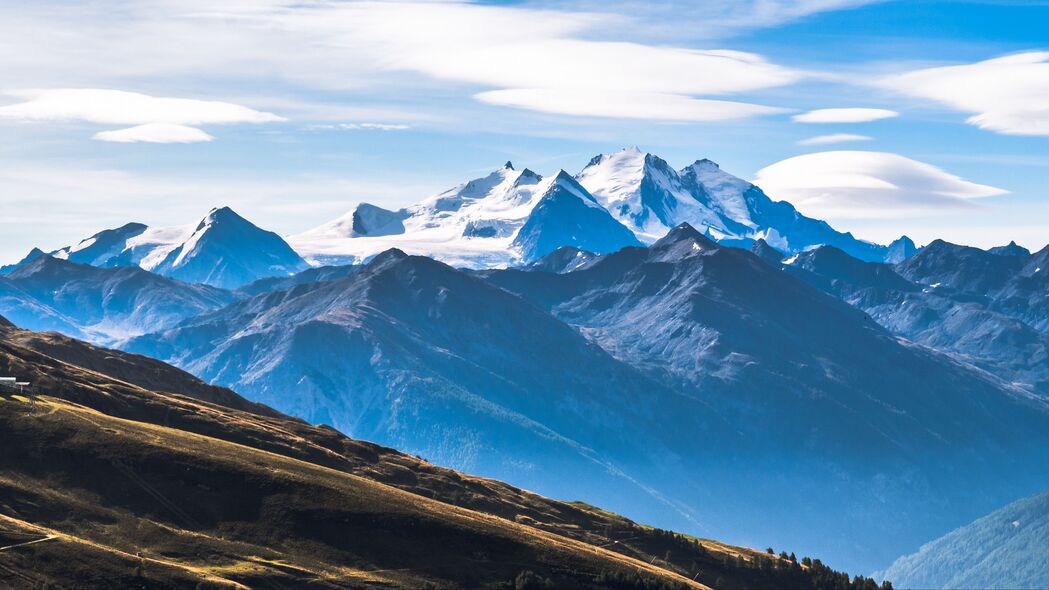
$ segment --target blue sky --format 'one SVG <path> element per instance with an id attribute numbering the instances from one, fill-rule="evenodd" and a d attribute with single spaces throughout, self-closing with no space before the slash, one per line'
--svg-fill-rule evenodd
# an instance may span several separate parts
<path id="1" fill-rule="evenodd" d="M 679 167 L 706 156 L 742 178 L 757 179 L 770 195 L 865 238 L 885 243 L 904 232 L 923 244 L 937 237 L 985 247 L 1014 240 L 1035 250 L 1049 242 L 1049 63 L 1049 2 L 994 1 L 736 0 L 712 3 L 563 0 L 499 3 L 399 3 L 164 0 L 76 2 L 9 3 L 0 34 L 0 261 L 16 260 L 33 246 L 54 249 L 131 220 L 160 225 L 189 224 L 215 206 L 227 204 L 265 228 L 290 235 L 338 217 L 363 200 L 390 207 L 405 205 L 512 160 L 546 175 L 562 168 L 575 173 L 595 154 L 636 144 Z"/>

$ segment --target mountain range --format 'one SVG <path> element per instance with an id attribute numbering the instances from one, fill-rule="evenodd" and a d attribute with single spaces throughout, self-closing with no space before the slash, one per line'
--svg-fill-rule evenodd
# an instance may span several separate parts
<path id="1" fill-rule="evenodd" d="M 152 359 L 100 348 L 62 336 L 19 330 L 0 317 L 0 372 L 33 381 L 31 393 L 0 390 L 0 427 L 5 435 L 0 484 L 0 585 L 7 587 L 235 588 L 533 588 L 667 590 L 741 587 L 867 590 L 875 582 L 834 571 L 815 560 L 756 550 L 653 528 L 584 503 L 553 500 L 504 483 L 449 470 L 386 447 L 348 438 L 327 427 L 309 425 Z"/>
<path id="2" fill-rule="evenodd" d="M 0 313 L 27 329 L 55 331 L 94 342 L 111 343 L 173 325 L 205 311 L 226 306 L 236 299 L 231 292 L 205 285 L 192 285 L 151 273 L 136 267 L 101 268 L 72 262 L 47 255 L 41 255 L 0 277 Z"/>
<path id="3" fill-rule="evenodd" d="M 906 236 L 884 247 L 835 230 L 825 222 L 804 216 L 788 202 L 771 200 L 759 187 L 721 170 L 717 164 L 705 158 L 676 171 L 665 160 L 634 147 L 595 157 L 575 176 L 562 170 L 546 178 L 527 168 L 516 170 L 511 162 L 485 176 L 463 183 L 404 208 L 393 211 L 363 202 L 341 218 L 285 239 L 258 228 L 226 207 L 212 210 L 197 223 L 174 227 L 148 227 L 137 222 L 102 231 L 73 245 L 48 253 L 55 257 L 101 267 L 136 266 L 182 281 L 233 289 L 259 279 L 288 276 L 308 266 L 359 264 L 390 248 L 437 259 L 457 267 L 488 268 L 528 264 L 565 245 L 603 254 L 626 246 L 651 244 L 680 223 L 688 223 L 722 244 L 748 247 L 759 239 L 786 253 L 797 253 L 818 245 L 833 245 L 864 261 L 900 262 L 918 250 Z M 45 253 L 35 247 L 22 261 L 0 268 L 0 275 Z"/>
<path id="4" fill-rule="evenodd" d="M 946 588 L 1039 589 L 1049 587 L 1049 565 L 1043 557 L 1049 552 L 1049 490 L 1014 502 L 924 545 L 915 553 L 901 557 L 882 573 L 878 574 L 898 582 L 897 586 L 904 588 Z"/>
<path id="5" fill-rule="evenodd" d="M 277 234 L 260 229 L 226 207 L 213 209 L 197 223 L 173 227 L 151 227 L 138 223 L 129 223 L 121 227 L 102 231 L 73 245 L 48 253 L 55 258 L 103 268 L 136 266 L 163 276 L 190 283 L 196 283 L 223 288 L 235 288 L 260 278 L 290 275 L 309 267 Z M 0 275 L 12 273 L 15 268 L 45 254 L 35 247 L 21 263 L 0 268 Z"/>
<path id="6" fill-rule="evenodd" d="M 1049 247 L 1035 254 L 1006 247 L 986 251 L 936 240 L 910 259 L 894 266 L 860 261 L 833 247 L 823 246 L 785 259 L 782 269 L 865 311 L 880 324 L 912 341 L 952 354 L 961 361 L 991 372 L 1007 381 L 1043 395 L 1049 394 L 1049 329 L 1043 315 L 1049 312 L 1045 302 L 1049 284 L 1039 269 L 1045 260 L 1049 269 Z"/>
<path id="7" fill-rule="evenodd" d="M 773 201 L 758 187 L 721 170 L 713 161 L 702 159 L 677 172 L 661 158 L 633 147 L 593 158 L 581 172 L 572 176 L 563 170 L 547 179 L 526 168 L 519 171 L 510 163 L 484 177 L 471 180 L 405 208 L 391 211 L 365 202 L 338 220 L 288 238 L 294 249 L 315 263 L 335 264 L 360 263 L 387 249 L 397 248 L 411 254 L 428 256 L 459 267 L 482 268 L 530 263 L 563 245 L 599 253 L 608 253 L 628 245 L 651 244 L 680 223 L 689 223 L 723 244 L 748 246 L 759 238 L 786 252 L 799 252 L 818 244 L 832 244 L 863 260 L 898 262 L 916 251 L 915 244 L 905 237 L 889 246 L 876 245 L 835 230 L 825 222 L 806 217 L 785 201 Z M 551 215 L 555 197 L 558 213 Z"/>
<path id="8" fill-rule="evenodd" d="M 254 402 L 449 466 L 560 497 L 585 499 L 657 525 L 756 546 L 771 541 L 823 556 L 854 570 L 870 572 L 1015 499 L 1049 487 L 1042 465 L 1049 459 L 1049 269 L 1049 248 L 1033 253 L 1014 244 L 985 250 L 936 241 L 919 250 L 907 237 L 882 247 L 836 231 L 703 159 L 678 171 L 656 156 L 632 148 L 593 158 L 581 172 L 544 177 L 511 164 L 396 212 L 365 203 L 335 222 L 284 240 L 222 207 L 191 226 L 158 229 L 132 223 L 49 253 L 35 248 L 22 262 L 0 269 L 0 312 L 23 327 L 56 332 L 168 361 L 210 383 L 237 389 Z"/>
<path id="9" fill-rule="evenodd" d="M 1029 467 L 1049 457 L 1049 407 L 1041 397 L 951 357 L 900 339 L 864 313 L 747 251 L 719 244 L 685 223 L 648 247 L 631 246 L 603 256 L 564 246 L 524 269 L 462 271 L 427 258 L 389 250 L 341 278 L 266 292 L 125 343 L 125 349 L 172 362 L 209 381 L 233 387 L 278 409 L 453 466 L 500 478 L 562 497 L 584 497 L 663 526 L 687 520 L 701 534 L 734 534 L 742 543 L 768 537 L 832 556 L 848 566 L 869 571 L 959 523 L 1049 482 Z M 962 485 L 961 474 L 986 481 L 977 488 Z M 780 511 L 760 510 L 773 497 Z"/>

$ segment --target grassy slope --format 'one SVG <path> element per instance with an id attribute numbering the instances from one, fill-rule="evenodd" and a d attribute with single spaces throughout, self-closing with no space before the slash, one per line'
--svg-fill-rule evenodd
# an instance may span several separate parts
<path id="1" fill-rule="evenodd" d="M 601 572 L 618 572 L 676 583 L 713 586 L 718 577 L 736 587 L 807 587 L 809 580 L 802 568 L 755 569 L 756 551 L 706 541 L 700 542 L 639 526 L 626 519 L 583 504 L 557 502 L 496 481 L 467 476 L 373 444 L 351 440 L 330 429 L 310 425 L 252 405 L 227 390 L 212 388 L 171 367 L 49 335 L 0 328 L 0 373 L 30 378 L 46 396 L 34 401 L 12 397 L 0 398 L 0 431 L 5 451 L 0 458 L 0 547 L 56 536 L 49 540 L 0 551 L 0 584 L 18 586 L 32 579 L 67 585 L 181 587 L 197 585 L 268 587 L 501 587 L 525 569 L 555 580 L 559 587 L 590 587 Z M 188 395 L 151 390 L 161 382 Z M 97 372 L 117 367 L 120 378 Z M 210 403 L 217 400 L 241 410 Z"/>

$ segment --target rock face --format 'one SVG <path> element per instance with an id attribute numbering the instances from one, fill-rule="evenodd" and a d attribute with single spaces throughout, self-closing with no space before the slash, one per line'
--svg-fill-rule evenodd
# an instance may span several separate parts
<path id="1" fill-rule="evenodd" d="M 1049 551 L 1049 492 L 1044 492 L 1014 502 L 922 546 L 917 552 L 899 558 L 886 570 L 877 575 L 892 580 L 896 588 L 977 588 L 1000 589 L 1039 589 L 1049 587 L 1049 565 L 1045 558 Z"/>
<path id="2" fill-rule="evenodd" d="M 0 587 L 59 585 L 63 587 L 143 587 L 169 589 L 201 587 L 276 587 L 324 590 L 359 589 L 363 584 L 410 589 L 432 587 L 497 588 L 532 585 L 583 590 L 618 588 L 708 588 L 721 585 L 778 589 L 822 588 L 848 574 L 801 566 L 756 550 L 708 540 L 701 541 L 645 526 L 586 503 L 557 501 L 499 482 L 443 468 L 387 447 L 348 438 L 327 427 L 311 425 L 245 399 L 230 390 L 210 386 L 182 371 L 145 357 L 96 347 L 64 337 L 16 329 L 0 316 L 0 374 L 21 376 L 34 382 L 32 398 L 0 390 L 0 429 L 5 435 L 0 461 L 0 504 L 6 507 L 0 537 L 6 547 Z"/>
<path id="3" fill-rule="evenodd" d="M 277 234 L 260 229 L 224 206 L 211 211 L 196 224 L 167 228 L 152 228 L 136 223 L 101 232 L 72 246 L 52 252 L 53 257 L 104 268 L 135 266 L 188 283 L 196 283 L 231 289 L 261 278 L 287 276 L 307 268 L 307 264 Z"/>
<path id="4" fill-rule="evenodd" d="M 676 427 L 696 433 L 720 431 L 716 420 L 701 404 L 651 380 L 618 361 L 560 321 L 506 291 L 430 259 L 388 251 L 344 279 L 263 294 L 191 320 L 173 329 L 134 339 L 126 349 L 176 362 L 210 382 L 236 384 L 252 398 L 314 422 L 328 423 L 354 436 L 394 444 L 439 463 L 474 470 L 490 476 L 509 475 L 516 484 L 562 496 L 616 500 L 617 504 L 650 505 L 654 514 L 678 514 L 677 509 L 646 484 L 679 454 L 697 452 L 693 440 L 681 441 L 660 426 L 666 412 L 676 416 Z"/>
<path id="5" fill-rule="evenodd" d="M 896 267 L 860 261 L 830 247 L 821 247 L 795 257 L 783 266 L 784 270 L 868 313 L 876 321 L 888 329 L 915 342 L 952 354 L 961 360 L 989 371 L 1011 383 L 1041 394 L 1049 394 L 1049 334 L 1024 321 L 1027 309 L 1010 308 L 1005 293 L 1020 293 L 1038 302 L 1039 297 L 1020 286 L 1031 281 L 1016 269 L 1024 266 L 1023 260 L 1005 261 L 1007 273 L 993 263 L 999 256 L 975 249 L 934 242 L 929 250 Z M 932 283 L 922 284 L 905 279 L 898 270 Z M 969 265 L 965 271 L 954 270 L 953 264 Z M 980 262 L 961 261 L 957 258 L 971 258 Z"/>
<path id="6" fill-rule="evenodd" d="M 529 269 L 463 272 L 425 258 L 388 251 L 345 278 L 265 293 L 130 342 L 127 349 L 172 361 L 211 382 L 237 387 L 251 398 L 311 420 L 330 423 L 347 432 L 561 497 L 585 497 L 659 525 L 693 518 L 698 535 L 733 530 L 740 540 L 776 538 L 778 543 L 837 558 L 868 572 L 921 542 L 999 504 L 1024 486 L 1049 484 L 1034 465 L 1049 458 L 1049 413 L 1025 392 L 917 345 L 903 342 L 858 310 L 745 251 L 720 245 L 686 224 L 647 248 L 628 247 L 606 256 L 558 249 Z M 876 270 L 871 281 L 892 280 L 892 274 Z M 766 509 L 772 498 L 781 510 Z"/>
<path id="7" fill-rule="evenodd" d="M 43 255 L 0 278 L 0 312 L 22 327 L 37 330 L 52 330 L 98 343 L 112 343 L 164 327 L 169 327 L 189 317 L 228 305 L 235 297 L 227 291 L 202 285 L 191 285 L 150 273 L 136 267 L 98 268 Z"/>

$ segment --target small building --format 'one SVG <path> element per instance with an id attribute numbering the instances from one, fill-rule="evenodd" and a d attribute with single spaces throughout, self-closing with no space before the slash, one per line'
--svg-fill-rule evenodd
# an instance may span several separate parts
<path id="1" fill-rule="evenodd" d="M 24 394 L 28 392 L 31 384 L 27 381 L 19 381 L 14 377 L 0 377 L 0 389 Z"/>

